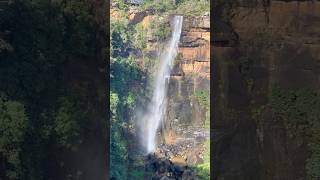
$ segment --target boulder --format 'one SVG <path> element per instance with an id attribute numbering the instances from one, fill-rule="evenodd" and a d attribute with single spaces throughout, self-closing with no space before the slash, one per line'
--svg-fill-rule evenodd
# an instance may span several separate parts
<path id="1" fill-rule="evenodd" d="M 188 169 L 184 171 L 182 175 L 182 180 L 195 180 L 195 178 L 193 172 L 189 169 Z"/>

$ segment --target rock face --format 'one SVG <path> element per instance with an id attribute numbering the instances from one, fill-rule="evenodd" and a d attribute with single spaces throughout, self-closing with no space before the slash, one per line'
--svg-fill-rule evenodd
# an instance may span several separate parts
<path id="1" fill-rule="evenodd" d="M 227 20 L 222 18 L 216 20 L 216 36 L 213 41 L 214 45 L 213 50 L 214 61 L 213 70 L 214 75 L 213 79 L 214 105 L 214 131 L 214 163 L 215 171 L 214 178 L 227 180 L 232 179 L 246 180 L 251 179 L 274 180 L 293 180 L 306 179 L 306 172 L 305 165 L 309 152 L 306 141 L 290 137 L 283 123 L 275 121 L 270 114 L 266 114 L 258 124 L 252 116 L 253 108 L 262 107 L 268 103 L 269 95 L 274 84 L 280 85 L 283 89 L 298 89 L 302 87 L 307 87 L 320 93 L 320 1 L 267 1 L 261 1 L 247 0 L 241 1 L 230 9 L 226 9 L 232 14 Z"/>
<path id="2" fill-rule="evenodd" d="M 164 143 L 172 145 L 166 147 L 173 154 L 170 158 L 178 161 L 183 160 L 185 164 L 194 165 L 202 162 L 202 159 L 198 156 L 202 156 L 201 143 L 207 138 L 209 138 L 209 129 L 204 129 L 204 124 L 207 117 L 207 113 L 208 109 L 201 104 L 194 96 L 198 91 L 206 91 L 209 100 L 210 74 L 210 36 L 209 17 L 206 16 L 202 17 L 184 17 L 182 32 L 179 47 L 177 59 L 175 61 L 175 65 L 171 73 L 168 89 L 167 108 L 166 116 L 162 128 L 162 133 L 164 136 Z"/>
<path id="3" fill-rule="evenodd" d="M 168 92 L 169 97 L 168 100 L 169 105 L 168 108 L 168 119 L 177 119 L 177 124 L 195 124 L 204 119 L 201 115 L 205 114 L 204 110 L 199 107 L 199 103 L 189 98 L 198 90 L 209 90 L 210 84 L 210 29 L 205 25 L 209 22 L 209 17 L 202 17 L 188 18 L 184 18 L 182 33 L 179 46 L 178 56 L 176 60 L 175 68 L 173 69 Z M 195 115 L 194 111 L 202 111 L 199 115 L 199 117 L 193 117 L 192 114 Z M 176 104 L 172 107 L 170 103 Z M 179 115 L 178 112 L 184 112 Z M 175 118 L 180 116 L 180 119 Z M 186 113 L 190 111 L 190 114 Z"/>
<path id="4" fill-rule="evenodd" d="M 160 158 L 155 155 L 149 155 L 146 159 L 146 171 L 152 174 L 152 175 L 151 179 L 156 180 L 190 180 L 195 179 L 195 177 L 194 173 L 189 167 L 177 164 L 174 163 L 166 158 Z"/>
<path id="5" fill-rule="evenodd" d="M 129 13 L 128 11 L 129 17 L 129 23 L 130 25 L 134 25 L 142 21 L 143 21 L 146 16 L 153 15 L 155 12 L 155 10 L 151 8 L 146 10 L 142 11 L 139 10 L 135 7 L 130 6 Z"/>

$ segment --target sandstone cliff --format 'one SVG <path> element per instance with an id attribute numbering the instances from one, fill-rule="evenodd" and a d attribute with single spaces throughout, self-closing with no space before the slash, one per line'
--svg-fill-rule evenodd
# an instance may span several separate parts
<path id="1" fill-rule="evenodd" d="M 168 90 L 167 107 L 167 114 L 165 118 L 165 122 L 163 126 L 163 130 L 165 135 L 165 143 L 170 144 L 175 144 L 181 147 L 172 160 L 192 165 L 202 162 L 204 148 L 203 150 L 202 144 L 206 138 L 209 138 L 209 124 L 207 124 L 209 120 L 209 99 L 210 77 L 210 31 L 209 16 L 203 16 L 201 17 L 184 17 L 183 27 L 178 50 L 178 55 L 175 61 L 175 65 L 171 73 Z M 204 99 L 208 104 L 206 105 L 197 99 L 196 94 L 203 91 Z"/>
<path id="2" fill-rule="evenodd" d="M 320 57 L 320 1 L 254 1 L 248 0 L 246 1 L 239 1 L 231 6 L 224 6 L 218 7 L 231 15 L 227 18 L 217 17 L 214 22 L 215 30 L 213 53 L 214 59 L 213 76 L 214 109 L 214 123 L 213 127 L 214 135 L 214 170 L 216 179 L 241 179 L 246 180 L 251 179 L 290 180 L 307 179 L 306 161 L 310 156 L 310 151 L 307 145 L 308 143 L 304 136 L 298 136 L 292 137 L 282 121 L 276 120 L 267 108 L 261 120 L 257 121 L 252 112 L 260 108 L 268 107 L 273 86 L 278 85 L 284 89 L 295 89 L 308 88 L 318 92 L 320 91 L 319 67 Z"/>
<path id="3" fill-rule="evenodd" d="M 173 69 L 169 86 L 169 97 L 173 98 L 182 97 L 181 99 L 189 99 L 195 91 L 200 89 L 209 90 L 210 86 L 210 30 L 209 17 L 198 17 L 188 18 L 187 16 L 184 20 L 181 38 L 180 41 L 178 55 L 174 69 Z M 191 120 L 196 121 L 200 119 L 203 119 L 201 113 L 199 115 L 195 115 L 195 117 L 189 116 L 184 112 L 192 112 L 191 109 L 196 108 L 191 105 L 187 105 L 185 109 L 176 110 L 176 112 L 183 112 L 180 117 L 186 116 L 184 121 L 187 123 L 191 122 Z M 171 109 L 170 105 L 168 109 Z"/>

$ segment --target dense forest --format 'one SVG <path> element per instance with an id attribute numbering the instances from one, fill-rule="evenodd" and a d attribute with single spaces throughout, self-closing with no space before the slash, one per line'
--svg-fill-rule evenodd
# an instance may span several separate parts
<path id="1" fill-rule="evenodd" d="M 105 106 L 106 102 L 106 77 L 103 72 L 99 73 L 99 68 L 105 68 L 105 63 L 103 52 L 106 42 L 106 36 L 103 22 L 105 17 L 101 13 L 105 5 L 103 1 L 73 0 L 69 1 L 33 0 L 15 0 L 1 3 L 0 14 L 0 179 L 7 180 L 22 179 L 26 180 L 57 179 L 101 179 L 106 178 L 106 145 L 107 139 Z"/>

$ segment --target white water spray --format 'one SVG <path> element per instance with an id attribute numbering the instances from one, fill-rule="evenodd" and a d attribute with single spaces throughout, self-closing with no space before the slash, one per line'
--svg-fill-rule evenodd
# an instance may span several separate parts
<path id="1" fill-rule="evenodd" d="M 143 116 L 142 121 L 139 122 L 141 127 L 142 131 L 141 135 L 142 143 L 148 154 L 154 151 L 156 147 L 157 142 L 156 141 L 156 135 L 158 127 L 163 118 L 166 108 L 165 100 L 167 92 L 167 87 L 169 80 L 173 62 L 177 54 L 178 45 L 180 38 L 182 26 L 183 18 L 182 16 L 175 16 L 173 19 L 173 24 L 172 35 L 170 39 L 165 46 L 165 50 L 161 53 L 160 60 L 160 66 L 156 76 L 153 93 L 152 99 L 149 105 L 148 104 L 148 109 Z"/>

